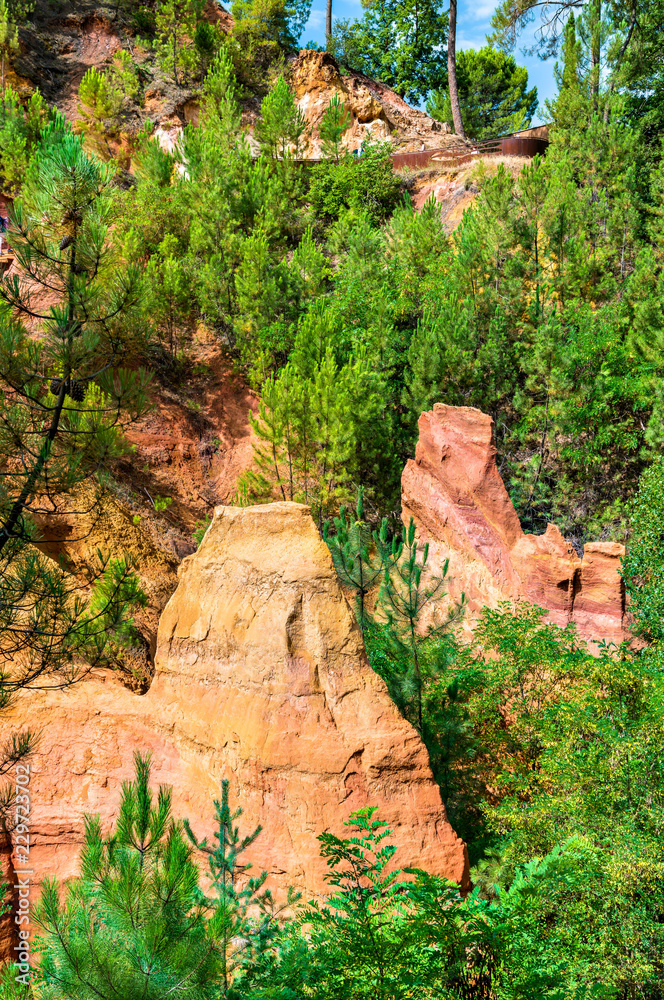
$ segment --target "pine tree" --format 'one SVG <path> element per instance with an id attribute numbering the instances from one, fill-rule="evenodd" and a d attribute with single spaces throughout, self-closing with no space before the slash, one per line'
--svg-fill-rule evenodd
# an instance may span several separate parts
<path id="1" fill-rule="evenodd" d="M 581 57 L 580 44 L 577 39 L 575 15 L 571 12 L 565 29 L 563 43 L 563 66 L 559 78 L 559 92 L 555 102 L 546 104 L 554 119 L 553 140 L 558 133 L 563 134 L 577 132 L 581 121 L 588 118 L 588 99 L 581 79 L 579 66 Z"/>
<path id="2" fill-rule="evenodd" d="M 333 342 L 337 334 L 334 315 L 326 311 L 324 302 L 318 301 L 300 323 L 288 365 L 264 384 L 263 403 L 258 420 L 253 422 L 258 440 L 255 449 L 257 470 L 242 476 L 241 493 L 245 501 L 268 499 L 273 489 L 283 498 L 309 504 L 322 534 L 324 519 L 339 509 L 338 505 L 356 492 L 351 483 L 359 480 L 360 465 L 364 457 L 364 444 L 381 408 L 380 375 L 372 368 L 368 353 L 362 349 L 346 363 L 340 365 Z"/>
<path id="3" fill-rule="evenodd" d="M 213 143 L 217 154 L 228 155 L 238 139 L 241 127 L 241 113 L 236 96 L 236 79 L 228 46 L 221 46 L 211 63 L 205 78 L 203 99 L 201 105 L 200 126 L 204 134 L 204 140 L 208 149 Z"/>
<path id="4" fill-rule="evenodd" d="M 194 68 L 193 62 L 197 57 L 192 45 L 187 46 L 187 42 L 192 42 L 201 16 L 203 4 L 200 0 L 160 0 L 156 14 L 156 25 L 161 44 L 161 58 L 164 65 L 170 68 L 176 86 L 182 81 L 178 78 L 178 68 L 182 69 L 185 76 Z"/>
<path id="5" fill-rule="evenodd" d="M 325 156 L 332 159 L 337 163 L 339 162 L 342 136 L 350 124 L 350 116 L 339 96 L 335 93 L 324 112 L 319 129 L 322 149 Z"/>
<path id="6" fill-rule="evenodd" d="M 222 997 L 227 998 L 233 994 L 232 987 L 233 980 L 242 967 L 251 966 L 270 945 L 279 932 L 278 916 L 284 910 L 293 906 L 299 900 L 299 895 L 290 890 L 283 906 L 276 908 L 270 890 L 262 890 L 268 874 L 265 870 L 258 876 L 247 877 L 252 864 L 242 862 L 241 857 L 255 842 L 263 829 L 260 825 L 250 834 L 242 837 L 235 823 L 242 813 L 240 807 L 232 813 L 229 806 L 229 780 L 223 779 L 222 784 L 222 799 L 214 801 L 218 829 L 214 833 L 216 844 L 210 845 L 206 839 L 199 842 L 192 830 L 188 821 L 184 820 L 184 827 L 193 845 L 207 855 L 209 875 L 214 893 L 205 897 L 205 903 L 211 915 L 208 922 L 208 937 L 214 941 L 219 953 L 218 977 Z"/>
<path id="7" fill-rule="evenodd" d="M 531 162 L 524 165 L 521 174 L 519 188 L 519 198 L 523 219 L 522 245 L 530 254 L 530 272 L 533 277 L 535 289 L 534 320 L 536 324 L 540 321 L 543 304 L 541 300 L 542 291 L 543 251 L 541 238 L 542 220 L 547 193 L 547 178 L 543 161 L 540 156 L 536 156 Z"/>
<path id="8" fill-rule="evenodd" d="M 2 686 L 6 693 L 57 673 L 57 684 L 68 683 L 100 661 L 114 640 L 124 641 L 131 632 L 128 603 L 141 597 L 128 561 L 100 554 L 99 567 L 89 567 L 92 595 L 85 600 L 80 585 L 34 547 L 34 541 L 47 542 L 61 512 L 101 510 L 107 466 L 129 448 L 121 434 L 124 425 L 145 410 L 145 376 L 118 367 L 133 344 L 132 311 L 137 295 L 137 274 L 120 268 L 111 235 L 111 199 L 108 190 L 114 170 L 87 156 L 79 139 L 53 128 L 46 133 L 14 211 L 13 224 L 8 237 L 21 272 L 30 276 L 32 287 L 50 289 L 60 300 L 46 311 L 34 299 L 27 282 L 6 276 L 0 287 L 0 402 L 4 414 L 0 432 L 0 462 L 5 472 L 0 481 L 0 661 L 4 668 Z M 22 323 L 23 316 L 34 322 L 32 333 Z"/>
<path id="9" fill-rule="evenodd" d="M 85 817 L 85 841 L 80 863 L 80 878 L 68 885 L 61 901 L 58 880 L 48 879 L 42 884 L 42 898 L 35 914 L 43 928 L 39 994 L 48 1000 L 64 996 L 78 1000 L 115 1000 L 119 997 L 161 1000 L 166 996 L 179 1000 L 203 1000 L 217 996 L 214 982 L 218 960 L 215 942 L 206 932 L 205 910 L 198 885 L 199 873 L 181 828 L 171 817 L 171 791 L 160 786 L 156 802 L 149 786 L 151 756 L 135 753 L 136 780 L 124 783 L 116 828 L 107 839 L 103 835 L 99 816 Z"/>
<path id="10" fill-rule="evenodd" d="M 290 271 L 296 276 L 296 280 L 302 300 L 311 300 L 312 305 L 319 301 L 325 280 L 330 277 L 330 268 L 326 257 L 314 240 L 312 227 L 308 225 L 301 240 L 293 254 Z"/>
<path id="11" fill-rule="evenodd" d="M 392 686 L 394 699 L 408 718 L 412 712 L 414 725 L 422 735 L 423 729 L 423 704 L 424 682 L 421 659 L 421 649 L 424 643 L 442 634 L 459 617 L 463 603 L 437 622 L 435 602 L 440 601 L 446 592 L 446 581 L 449 559 L 443 563 L 440 574 L 434 574 L 427 565 L 429 556 L 429 542 L 421 547 L 416 537 L 415 524 L 411 516 L 408 528 L 404 526 L 401 538 L 394 536 L 389 547 L 383 542 L 384 577 L 379 595 L 380 607 L 391 629 L 396 652 L 404 659 L 405 667 L 402 677 L 395 676 Z"/>
<path id="12" fill-rule="evenodd" d="M 6 0 L 0 0 L 0 46 L 2 105 L 4 116 L 5 88 L 5 61 L 9 56 L 11 52 L 17 52 L 19 48 L 18 35 L 18 25 L 12 18 L 10 10 Z"/>
<path id="13" fill-rule="evenodd" d="M 518 66 L 513 57 L 486 46 L 478 50 L 468 49 L 457 52 L 457 80 L 459 101 L 466 135 L 475 140 L 493 138 L 529 127 L 537 104 L 537 88 L 527 90 L 528 72 L 524 67 Z M 449 91 L 434 90 L 427 100 L 427 112 L 436 120 L 453 125 Z"/>
<path id="14" fill-rule="evenodd" d="M 179 248 L 178 239 L 171 234 L 166 234 L 155 254 L 151 257 L 145 270 L 144 281 L 143 304 L 152 326 L 156 330 L 160 343 L 165 346 L 173 360 L 177 357 L 178 349 L 183 333 L 191 321 L 192 312 L 191 279 Z"/>
<path id="15" fill-rule="evenodd" d="M 261 117 L 256 124 L 255 133 L 262 151 L 274 159 L 284 160 L 291 155 L 299 157 L 302 138 L 308 128 L 304 114 L 296 104 L 294 93 L 281 75 L 261 103 Z"/>
<path id="16" fill-rule="evenodd" d="M 323 528 L 323 538 L 330 550 L 337 573 L 343 584 L 355 590 L 357 605 L 357 616 L 361 631 L 364 636 L 367 619 L 366 599 L 372 588 L 385 572 L 384 560 L 388 551 L 387 547 L 388 525 L 386 517 L 382 520 L 379 532 L 372 531 L 364 519 L 363 489 L 359 488 L 355 513 L 356 517 L 353 521 L 347 514 L 345 506 L 341 507 L 339 516 L 333 519 L 334 534 L 330 534 L 330 522 L 326 521 Z"/>
<path id="17" fill-rule="evenodd" d="M 250 422 L 257 439 L 253 447 L 255 469 L 247 470 L 238 481 L 239 495 L 247 503 L 270 499 L 275 482 L 282 500 L 293 499 L 292 480 L 287 484 L 283 476 L 284 448 L 284 428 L 283 413 L 291 411 L 291 385 L 288 378 L 275 380 L 274 376 L 270 376 L 263 385 L 257 416 L 250 413 Z M 287 458 L 292 469 L 292 454 L 288 452 Z M 289 495 L 285 494 L 288 487 Z"/>

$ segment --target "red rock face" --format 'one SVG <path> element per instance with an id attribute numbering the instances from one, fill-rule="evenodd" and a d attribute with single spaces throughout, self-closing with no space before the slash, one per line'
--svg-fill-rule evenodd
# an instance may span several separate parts
<path id="1" fill-rule="evenodd" d="M 260 823 L 264 830 L 251 849 L 254 868 L 268 870 L 272 887 L 280 893 L 291 883 L 308 894 L 327 892 L 317 835 L 327 830 L 340 834 L 351 811 L 373 804 L 394 831 L 401 865 L 420 866 L 467 886 L 468 866 L 465 846 L 450 827 L 421 737 L 400 715 L 380 678 L 369 667 L 355 618 L 343 595 L 326 545 L 320 539 L 308 508 L 291 502 L 248 508 L 219 507 L 200 549 L 180 565 L 178 586 L 160 619 L 154 681 L 145 696 L 127 690 L 110 674 L 93 677 L 63 691 L 22 692 L 0 719 L 0 740 L 26 725 L 42 733 L 30 780 L 33 901 L 41 877 L 70 878 L 77 873 L 85 813 L 99 813 L 108 832 L 117 814 L 122 782 L 133 777 L 133 752 L 152 752 L 154 787 L 162 783 L 173 787 L 174 815 L 188 817 L 198 835 L 212 837 L 213 797 L 219 797 L 221 778 L 230 778 L 232 802 L 245 810 L 240 828 L 249 833 Z"/>
<path id="2" fill-rule="evenodd" d="M 492 419 L 477 409 L 436 404 L 431 412 L 423 413 L 419 421 L 419 436 L 415 459 L 408 462 L 402 476 L 402 511 L 405 522 L 413 515 L 422 538 L 431 542 L 431 565 L 438 568 L 449 558 L 450 595 L 457 601 L 464 592 L 471 615 L 485 605 L 495 606 L 499 601 L 524 599 L 549 610 L 549 619 L 562 627 L 573 621 L 583 639 L 619 642 L 624 638 L 625 597 L 619 570 L 624 547 L 616 543 L 598 542 L 586 545 L 583 561 L 563 538 L 558 528 L 551 523 L 541 537 L 524 533 L 496 466 Z"/>

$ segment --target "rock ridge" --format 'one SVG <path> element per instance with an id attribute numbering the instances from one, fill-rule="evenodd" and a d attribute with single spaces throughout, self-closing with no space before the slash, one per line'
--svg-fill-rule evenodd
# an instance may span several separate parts
<path id="1" fill-rule="evenodd" d="M 383 681 L 368 666 L 358 625 L 339 585 L 328 549 L 320 539 L 308 507 L 286 502 L 251 508 L 218 507 L 200 548 L 180 564 L 178 585 L 160 617 L 153 683 L 143 696 L 127 690 L 110 672 L 100 672 L 67 690 L 22 692 L 0 720 L 0 739 L 27 724 L 42 734 L 30 777 L 33 887 L 45 876 L 75 876 L 83 835 L 83 813 L 100 813 L 104 830 L 109 829 L 117 812 L 122 782 L 132 777 L 134 750 L 153 754 L 153 783 L 173 786 L 174 815 L 189 817 L 196 834 L 212 836 L 212 797 L 218 797 L 222 778 L 229 778 L 232 802 L 243 808 L 242 829 L 264 828 L 250 851 L 253 865 L 269 872 L 269 883 L 278 895 L 291 883 L 308 894 L 327 893 L 317 835 L 326 830 L 341 834 L 350 811 L 373 804 L 394 831 L 401 864 L 424 867 L 468 887 L 468 864 L 465 846 L 450 827 L 422 739 L 392 703 Z"/>
<path id="2" fill-rule="evenodd" d="M 449 558 L 450 596 L 457 601 L 465 593 L 471 615 L 485 605 L 494 606 L 505 600 L 525 600 L 549 610 L 549 620 L 563 627 L 573 622 L 580 636 L 592 642 L 605 641 L 619 643 L 627 637 L 625 593 L 620 574 L 620 562 L 625 547 L 615 542 L 588 542 L 582 560 L 553 523 L 548 525 L 545 534 L 537 536 L 525 533 L 496 466 L 492 418 L 478 409 L 438 403 L 419 418 L 419 436 L 414 460 L 409 460 L 402 475 L 402 514 L 406 523 L 413 515 L 423 540 L 430 541 L 431 565 L 438 568 Z"/>

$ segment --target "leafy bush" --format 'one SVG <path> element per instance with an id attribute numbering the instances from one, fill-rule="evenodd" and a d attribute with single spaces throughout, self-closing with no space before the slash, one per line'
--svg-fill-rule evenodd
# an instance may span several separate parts
<path id="1" fill-rule="evenodd" d="M 262 42 L 275 42 L 278 46 L 288 49 L 296 48 L 300 37 L 309 18 L 312 0 L 233 0 L 233 15 L 235 22 L 234 33 L 242 44 L 252 46 Z"/>
<path id="2" fill-rule="evenodd" d="M 355 212 L 366 212 L 375 224 L 384 222 L 391 214 L 398 202 L 401 190 L 400 181 L 394 175 L 390 158 L 391 148 L 390 143 L 365 142 L 362 155 L 345 154 L 338 163 L 327 162 L 315 165 L 312 169 L 309 197 L 317 216 L 327 220 L 337 219 L 345 209 Z"/>

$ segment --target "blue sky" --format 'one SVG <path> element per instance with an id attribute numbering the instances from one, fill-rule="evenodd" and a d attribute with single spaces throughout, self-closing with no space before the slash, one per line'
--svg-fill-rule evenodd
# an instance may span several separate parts
<path id="1" fill-rule="evenodd" d="M 458 21 L 457 48 L 478 48 L 485 44 L 485 35 L 490 29 L 490 19 L 495 7 L 495 0 L 459 0 Z M 533 123 L 547 120 L 543 101 L 554 96 L 556 89 L 553 73 L 553 60 L 543 62 L 535 57 L 525 57 L 518 50 L 515 54 L 518 62 L 527 67 L 529 74 L 529 86 L 537 85 L 540 104 Z M 314 0 L 310 18 L 301 38 L 302 45 L 311 40 L 324 45 L 325 29 L 325 0 Z M 361 0 L 333 0 L 333 17 L 356 19 L 362 16 Z M 532 29 L 520 41 L 520 47 L 529 43 L 532 36 Z"/>

